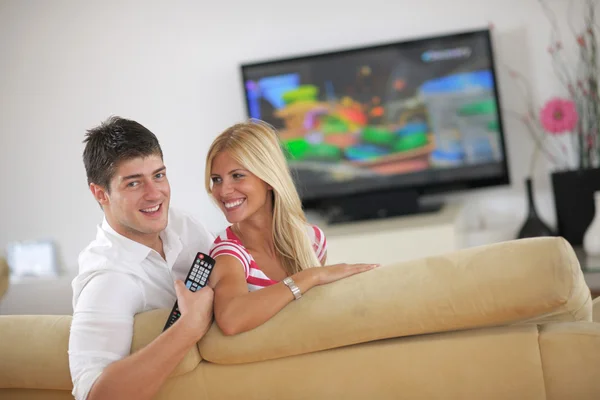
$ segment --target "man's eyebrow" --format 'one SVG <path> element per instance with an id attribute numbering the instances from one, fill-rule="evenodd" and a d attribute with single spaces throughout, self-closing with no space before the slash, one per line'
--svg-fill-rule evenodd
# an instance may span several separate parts
<path id="1" fill-rule="evenodd" d="M 132 179 L 136 179 L 141 177 L 144 175 L 137 173 L 139 174 L 134 174 L 126 176 L 121 179 L 123 181 Z M 152 175 L 154 175 L 162 171 L 166 170 L 166 168 L 167 167 L 163 166 L 153 171 Z"/>
<path id="2" fill-rule="evenodd" d="M 152 174 L 153 175 L 154 175 L 167 169 L 166 168 L 163 164 L 163 166 L 155 170 Z"/>

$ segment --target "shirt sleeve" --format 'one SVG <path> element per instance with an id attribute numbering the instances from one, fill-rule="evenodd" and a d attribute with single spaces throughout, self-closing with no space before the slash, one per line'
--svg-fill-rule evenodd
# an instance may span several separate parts
<path id="1" fill-rule="evenodd" d="M 134 278 L 125 274 L 117 273 L 100 273 L 90 280 L 83 289 L 75 306 L 70 333 L 69 344 L 69 363 L 73 384 L 73 389 L 72 393 L 76 400 L 85 400 L 93 384 L 108 365 L 129 355 L 132 341 L 134 316 L 144 308 L 144 297 L 141 288 Z"/>
<path id="2" fill-rule="evenodd" d="M 314 233 L 313 246 L 318 259 L 323 262 L 325 256 L 327 251 L 327 244 L 326 237 L 323 231 L 317 226 L 313 224 L 312 228 Z"/>
<path id="3" fill-rule="evenodd" d="M 242 265 L 244 269 L 245 274 L 245 278 L 248 278 L 250 273 L 250 265 L 251 261 L 250 256 L 243 246 L 233 240 L 217 238 L 210 249 L 209 256 L 216 260 L 217 257 L 224 255 L 228 255 L 236 258 Z"/>

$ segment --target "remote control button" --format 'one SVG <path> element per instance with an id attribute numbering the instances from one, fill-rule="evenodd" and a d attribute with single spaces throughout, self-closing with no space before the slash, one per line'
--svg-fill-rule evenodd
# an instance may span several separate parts
<path id="1" fill-rule="evenodd" d="M 192 282 L 191 281 L 187 281 L 186 286 L 188 289 L 191 287 Z"/>

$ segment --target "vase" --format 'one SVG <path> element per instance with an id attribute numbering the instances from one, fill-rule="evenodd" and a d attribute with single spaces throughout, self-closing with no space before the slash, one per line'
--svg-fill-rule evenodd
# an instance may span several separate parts
<path id="1" fill-rule="evenodd" d="M 591 222 L 584 235 L 583 240 L 583 248 L 587 256 L 600 256 L 600 191 L 596 191 L 594 194 L 594 200 L 595 214 Z"/>
<path id="2" fill-rule="evenodd" d="M 581 246 L 583 243 L 583 237 L 594 216 L 595 209 L 594 202 L 594 192 L 600 191 L 600 168 L 586 168 L 588 169 L 556 172 L 551 174 L 557 224 L 557 234 L 563 237 L 573 246 Z"/>
<path id="3" fill-rule="evenodd" d="M 531 237 L 551 236 L 555 236 L 555 234 L 549 226 L 539 217 L 535 203 L 533 193 L 533 187 L 531 178 L 527 178 L 525 181 L 527 198 L 528 211 L 526 219 L 519 231 L 517 238 L 519 239 Z"/>

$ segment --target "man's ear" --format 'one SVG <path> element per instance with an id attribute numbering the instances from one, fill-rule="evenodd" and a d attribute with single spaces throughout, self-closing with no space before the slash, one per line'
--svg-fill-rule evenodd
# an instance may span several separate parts
<path id="1" fill-rule="evenodd" d="M 109 200 L 109 197 L 106 189 L 101 186 L 94 183 L 90 183 L 89 188 L 97 202 L 102 206 L 108 204 Z"/>

